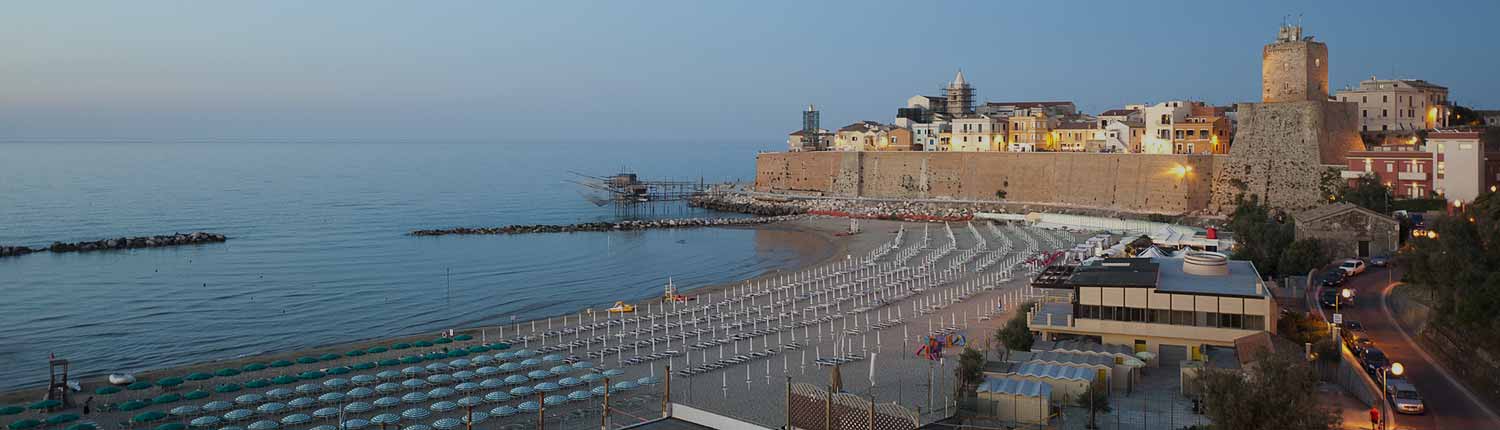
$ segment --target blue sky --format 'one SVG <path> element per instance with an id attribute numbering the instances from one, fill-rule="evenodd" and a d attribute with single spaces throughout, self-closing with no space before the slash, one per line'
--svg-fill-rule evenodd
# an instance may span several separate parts
<path id="1" fill-rule="evenodd" d="M 1307 32 L 1330 45 L 1331 84 L 1337 89 L 1373 75 L 1426 79 L 1450 87 L 1453 100 L 1482 108 L 1500 108 L 1500 59 L 1493 55 L 1493 25 L 1500 16 L 1500 2 L 1224 2 L 1150 1 L 964 2 L 702 1 L 498 2 L 266 1 L 248 2 L 24 2 L 7 5 L 0 27 L 0 139 L 406 139 L 512 141 L 614 140 L 619 141 L 783 142 L 786 131 L 799 127 L 799 111 L 810 102 L 821 106 L 826 126 L 866 119 L 888 121 L 908 96 L 934 92 L 961 67 L 983 100 L 1066 99 L 1093 113 L 1123 104 L 1185 98 L 1223 104 L 1257 99 L 1260 46 L 1272 39 L 1283 15 L 1300 13 Z"/>

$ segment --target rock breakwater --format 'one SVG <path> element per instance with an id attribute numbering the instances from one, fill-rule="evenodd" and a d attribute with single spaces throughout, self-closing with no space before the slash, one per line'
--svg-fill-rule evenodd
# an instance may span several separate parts
<path id="1" fill-rule="evenodd" d="M 205 232 L 195 232 L 191 233 L 176 233 L 172 235 L 166 235 L 127 237 L 68 243 L 64 242 L 53 242 L 50 246 L 34 248 L 25 246 L 0 246 L 0 257 L 6 257 L 17 256 L 40 252 L 62 253 L 69 252 L 89 252 L 94 251 L 165 247 L 197 244 L 226 242 L 227 237 L 221 234 Z"/>
<path id="2" fill-rule="evenodd" d="M 480 235 L 495 235 L 518 234 L 629 231 L 656 229 L 714 227 L 766 224 L 797 219 L 800 215 L 781 215 L 744 218 L 698 218 L 643 220 L 630 220 L 618 222 L 599 222 L 557 225 L 540 224 L 532 225 L 513 225 L 498 227 L 460 227 L 444 229 L 427 229 L 410 231 L 409 236 Z"/>

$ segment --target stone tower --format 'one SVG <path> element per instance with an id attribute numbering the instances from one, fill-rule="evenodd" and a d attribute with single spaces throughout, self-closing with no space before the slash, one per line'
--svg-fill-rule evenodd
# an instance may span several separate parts
<path id="1" fill-rule="evenodd" d="M 1284 25 L 1280 27 L 1276 41 L 1263 47 L 1262 72 L 1262 102 L 1266 103 L 1296 101 L 1324 101 L 1329 99 L 1328 74 L 1328 50 L 1324 43 L 1313 41 L 1311 36 L 1303 38 L 1301 26 Z"/>
<path id="2" fill-rule="evenodd" d="M 955 116 L 965 115 L 974 113 L 974 89 L 965 80 L 961 70 L 960 70 L 953 81 L 945 88 L 946 96 L 946 113 Z"/>

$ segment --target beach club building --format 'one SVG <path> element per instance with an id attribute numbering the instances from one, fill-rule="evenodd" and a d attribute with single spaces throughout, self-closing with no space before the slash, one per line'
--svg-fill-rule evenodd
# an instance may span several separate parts
<path id="1" fill-rule="evenodd" d="M 987 377 L 976 389 L 977 396 L 980 401 L 980 413 L 996 417 L 1002 421 L 1010 421 L 1020 424 L 1047 425 L 1050 415 L 1050 404 L 1052 400 L 1052 388 L 1049 384 L 1027 379 L 1004 377 Z"/>
<path id="2" fill-rule="evenodd" d="M 1069 302 L 1040 303 L 1027 312 L 1031 330 L 1042 334 L 1044 339 L 1080 339 L 1102 344 L 1127 345 L 1137 352 L 1148 351 L 1157 356 L 1148 365 L 1175 365 L 1183 360 L 1205 360 L 1204 351 L 1208 346 L 1233 347 L 1236 339 L 1266 331 L 1274 333 L 1278 307 L 1251 261 L 1231 260 L 1219 253 L 1200 252 L 1177 258 L 1108 258 L 1086 266 L 1052 266 L 1032 284 L 1038 287 L 1068 290 Z"/>

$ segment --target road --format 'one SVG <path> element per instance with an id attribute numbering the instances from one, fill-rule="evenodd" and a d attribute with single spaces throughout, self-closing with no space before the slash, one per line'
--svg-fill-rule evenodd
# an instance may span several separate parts
<path id="1" fill-rule="evenodd" d="M 1363 274 L 1350 278 L 1345 286 L 1356 291 L 1353 305 L 1340 308 L 1344 321 L 1359 321 L 1375 343 L 1392 361 L 1402 363 L 1406 370 L 1404 375 L 1423 395 L 1427 413 L 1423 415 L 1395 415 L 1392 428 L 1435 429 L 1500 429 L 1500 420 L 1452 377 L 1415 344 L 1410 337 L 1413 333 L 1404 334 L 1387 307 L 1385 298 L 1396 284 L 1390 280 L 1400 279 L 1400 269 L 1372 268 Z"/>

